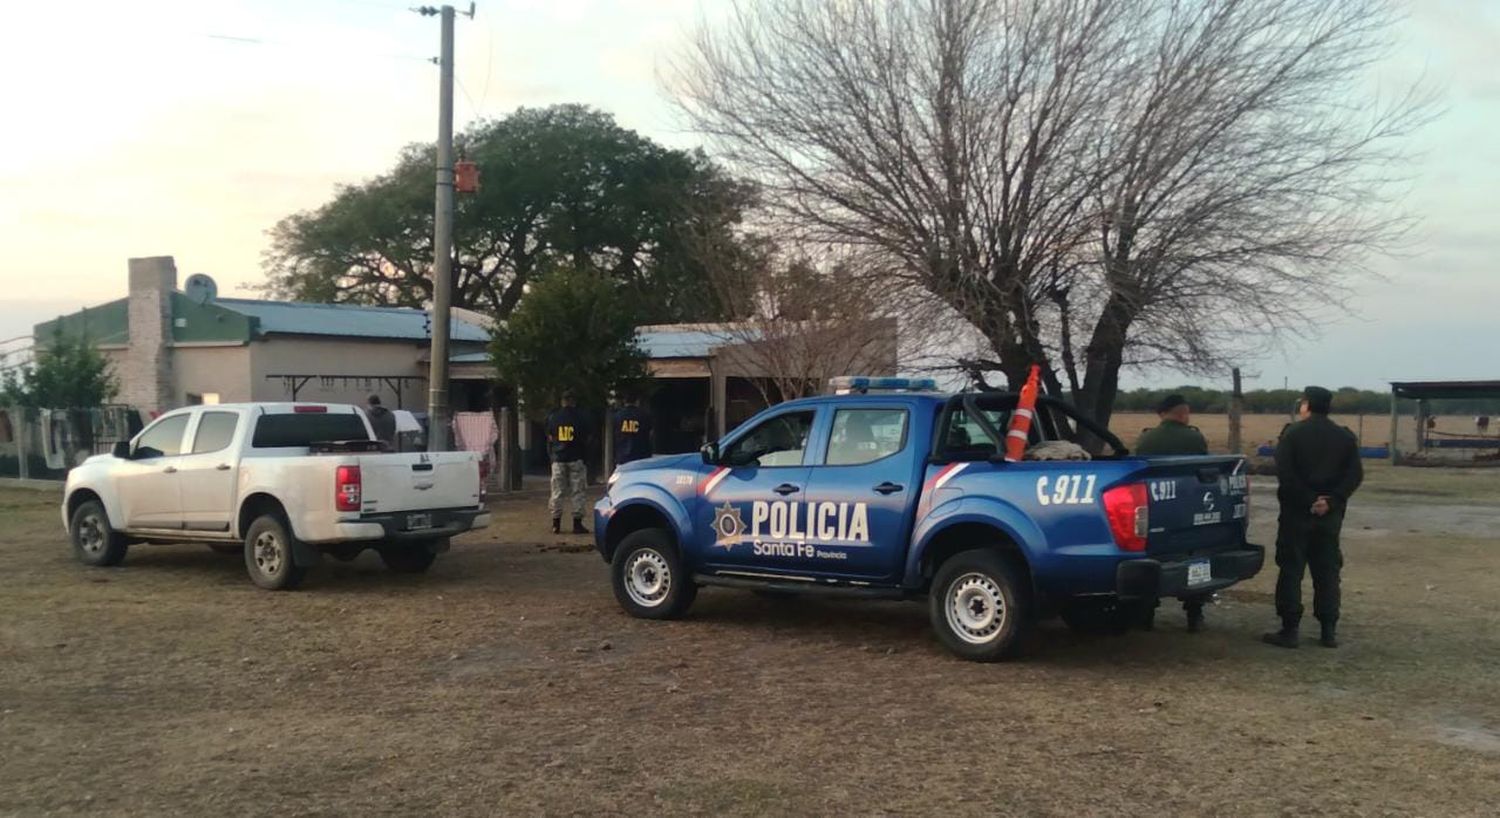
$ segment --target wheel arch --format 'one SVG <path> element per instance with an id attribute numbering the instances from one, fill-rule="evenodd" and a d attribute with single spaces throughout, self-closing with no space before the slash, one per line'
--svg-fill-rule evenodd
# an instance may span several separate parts
<path id="1" fill-rule="evenodd" d="M 914 564 L 908 567 L 908 584 L 927 591 L 940 565 L 960 553 L 973 550 L 992 550 L 998 552 L 1009 562 L 1023 572 L 1034 591 L 1035 578 L 1025 549 L 1014 533 L 991 521 L 972 519 L 955 521 L 929 534 L 918 553 L 914 555 Z"/>
<path id="2" fill-rule="evenodd" d="M 682 539 L 678 526 L 666 510 L 657 504 L 645 499 L 639 499 L 615 507 L 607 523 L 603 538 L 603 556 L 606 561 L 611 561 L 620 542 L 632 533 L 649 528 L 659 528 L 669 532 L 680 552 Z"/>
<path id="3" fill-rule="evenodd" d="M 235 536 L 243 538 L 254 520 L 266 514 L 278 514 L 286 524 L 291 534 L 295 537 L 295 532 L 291 531 L 291 523 L 285 505 L 275 496 L 265 492 L 256 492 L 248 495 L 241 501 L 235 520 Z"/>

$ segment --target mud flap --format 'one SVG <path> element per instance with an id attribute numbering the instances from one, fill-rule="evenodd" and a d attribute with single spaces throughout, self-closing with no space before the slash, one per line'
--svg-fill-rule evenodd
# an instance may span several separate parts
<path id="1" fill-rule="evenodd" d="M 311 567 L 320 565 L 323 559 L 323 554 L 315 547 L 292 536 L 292 552 L 294 564 L 300 567 Z"/>

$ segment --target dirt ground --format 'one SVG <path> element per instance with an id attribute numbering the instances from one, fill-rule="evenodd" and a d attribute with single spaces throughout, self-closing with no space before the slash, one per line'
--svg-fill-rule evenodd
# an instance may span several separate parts
<path id="1" fill-rule="evenodd" d="M 763 599 L 741 592 L 706 589 L 686 621 L 659 624 L 626 618 L 610 595 L 606 567 L 581 539 L 548 536 L 536 493 L 496 503 L 497 527 L 463 539 L 422 578 L 390 575 L 372 554 L 319 568 L 299 593 L 267 593 L 251 586 L 239 561 L 196 546 L 135 547 L 121 568 L 85 569 L 69 556 L 51 494 L 0 490 L 0 814 L 262 815 L 777 814 L 1239 814 L 1494 815 L 1500 781 L 1500 473 L 1374 468 L 1347 521 L 1344 647 L 1282 651 L 1258 643 L 1271 625 L 1273 569 L 1225 595 L 1209 613 L 1209 631 L 1187 635 L 1179 612 L 1164 609 L 1155 632 L 1085 639 L 1049 622 L 1033 657 L 1001 666 L 961 663 L 937 647 L 920 604 Z M 1272 541 L 1274 494 L 1256 483 L 1255 538 Z"/>

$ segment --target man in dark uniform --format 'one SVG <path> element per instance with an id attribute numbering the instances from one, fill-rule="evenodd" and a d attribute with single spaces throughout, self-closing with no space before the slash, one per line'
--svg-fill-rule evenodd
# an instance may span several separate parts
<path id="1" fill-rule="evenodd" d="M 613 428 L 616 436 L 615 457 L 619 465 L 652 456 L 651 432 L 652 426 L 649 414 L 641 406 L 639 397 L 632 395 L 615 415 Z"/>
<path id="2" fill-rule="evenodd" d="M 588 534 L 587 529 L 582 524 L 587 477 L 587 470 L 584 459 L 587 448 L 587 419 L 578 411 L 573 393 L 567 390 L 562 397 L 561 406 L 548 415 L 545 425 L 551 463 L 551 490 L 549 500 L 553 533 L 561 533 L 561 517 L 564 498 L 568 500 L 571 507 L 573 523 L 572 534 Z"/>
<path id="3" fill-rule="evenodd" d="M 368 406 L 367 411 L 376 439 L 394 447 L 397 434 L 396 428 L 397 424 L 394 414 L 383 406 L 378 395 L 370 395 L 367 402 Z"/>
<path id="4" fill-rule="evenodd" d="M 1189 425 L 1191 409 L 1184 397 L 1178 393 L 1167 396 L 1157 407 L 1160 422 L 1158 426 L 1145 431 L 1139 439 L 1135 453 L 1144 456 L 1191 455 L 1206 455 L 1208 451 L 1205 438 L 1197 428 Z"/>
<path id="5" fill-rule="evenodd" d="M 1262 637 L 1266 643 L 1294 649 L 1299 643 L 1298 628 L 1302 614 L 1301 585 L 1305 568 L 1312 574 L 1314 616 L 1321 622 L 1321 645 L 1331 648 L 1337 647 L 1336 626 L 1339 617 L 1341 565 L 1340 531 L 1347 502 L 1363 480 L 1356 435 L 1328 418 L 1333 393 L 1314 385 L 1305 389 L 1299 411 L 1300 420 L 1287 429 L 1275 451 L 1280 509 L 1275 559 L 1280 570 L 1276 590 L 1276 606 L 1283 628 Z"/>

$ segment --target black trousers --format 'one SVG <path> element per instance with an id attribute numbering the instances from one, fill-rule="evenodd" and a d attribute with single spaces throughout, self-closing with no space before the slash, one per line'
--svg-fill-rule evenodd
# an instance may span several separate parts
<path id="1" fill-rule="evenodd" d="M 1340 574 L 1343 563 L 1340 541 L 1343 511 L 1332 511 L 1321 517 L 1313 516 L 1304 509 L 1294 510 L 1283 508 L 1280 515 L 1276 548 L 1276 561 L 1279 571 L 1275 597 L 1277 613 L 1284 621 L 1294 625 L 1300 621 L 1303 611 L 1301 588 L 1304 572 L 1312 574 L 1314 615 L 1321 623 L 1332 624 L 1338 620 L 1340 611 Z"/>

